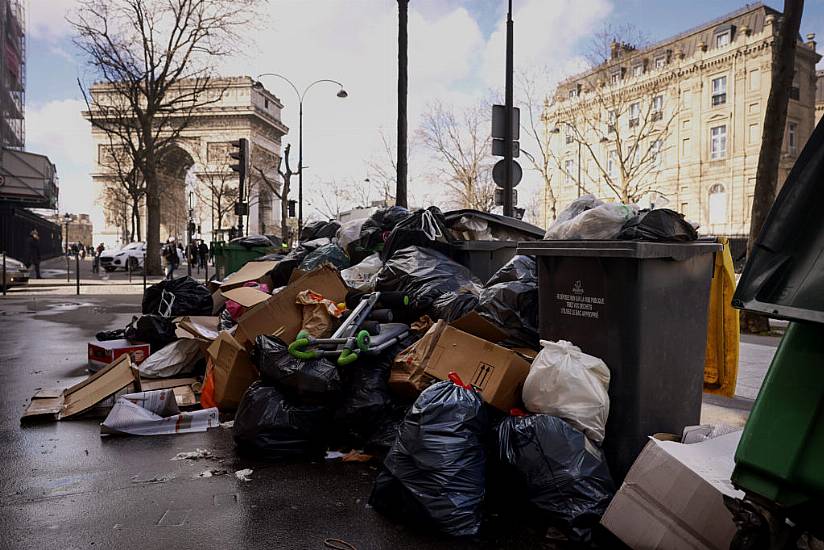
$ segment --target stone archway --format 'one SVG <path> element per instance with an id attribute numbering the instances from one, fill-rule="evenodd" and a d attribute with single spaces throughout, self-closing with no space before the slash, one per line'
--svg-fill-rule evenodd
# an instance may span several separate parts
<path id="1" fill-rule="evenodd" d="M 186 232 L 188 220 L 188 200 L 186 195 L 187 183 L 187 173 L 195 163 L 191 155 L 179 145 L 175 144 L 162 153 L 158 167 L 158 176 L 161 193 L 161 211 L 160 215 L 161 231 L 161 240 L 165 241 L 169 236 L 175 236 L 180 243 Z"/>

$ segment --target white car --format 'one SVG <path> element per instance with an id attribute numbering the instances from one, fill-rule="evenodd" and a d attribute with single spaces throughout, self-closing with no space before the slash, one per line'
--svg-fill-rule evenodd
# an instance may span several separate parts
<path id="1" fill-rule="evenodd" d="M 112 272 L 120 268 L 128 270 L 130 264 L 133 271 L 142 269 L 144 258 L 146 251 L 146 245 L 142 242 L 131 243 L 116 251 L 103 251 L 100 256 L 100 265 L 105 271 Z M 178 249 L 178 255 L 180 263 L 183 263 L 184 256 L 182 251 Z"/>
<path id="2" fill-rule="evenodd" d="M 29 271 L 21 261 L 11 258 L 7 256 L 5 266 L 5 279 L 3 279 L 2 266 L 2 260 L 0 260 L 0 289 L 14 286 L 27 284 L 29 279 Z"/>

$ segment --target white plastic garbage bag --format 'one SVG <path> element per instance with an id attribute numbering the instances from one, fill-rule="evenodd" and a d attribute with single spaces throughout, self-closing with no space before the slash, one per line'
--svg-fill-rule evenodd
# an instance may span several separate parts
<path id="1" fill-rule="evenodd" d="M 202 356 L 200 344 L 198 340 L 187 338 L 181 338 L 169 344 L 156 352 L 152 353 L 137 367 L 141 376 L 149 378 L 166 378 L 191 372 L 196 363 Z"/>
<path id="2" fill-rule="evenodd" d="M 360 218 L 343 223 L 338 230 L 336 236 L 336 242 L 339 247 L 346 251 L 349 244 L 359 239 L 363 223 L 365 222 L 367 218 Z"/>
<path id="3" fill-rule="evenodd" d="M 573 201 L 559 216 L 557 220 L 547 229 L 544 239 L 549 240 L 607 240 L 616 238 L 626 222 L 638 214 L 638 208 L 635 204 L 604 203 L 588 194 Z"/>
<path id="4" fill-rule="evenodd" d="M 383 265 L 380 255 L 376 253 L 369 256 L 359 263 L 349 268 L 342 270 L 340 274 L 344 281 L 349 287 L 362 292 L 370 292 L 374 291 L 378 273 Z"/>
<path id="5" fill-rule="evenodd" d="M 541 340 L 542 349 L 534 360 L 523 386 L 522 397 L 526 408 L 533 413 L 542 413 L 559 417 L 583 432 L 594 442 L 599 444 L 603 441 L 609 410 L 609 400 L 608 391 L 610 376 L 609 370 L 602 360 L 584 353 L 578 347 L 567 341 L 554 342 Z"/>

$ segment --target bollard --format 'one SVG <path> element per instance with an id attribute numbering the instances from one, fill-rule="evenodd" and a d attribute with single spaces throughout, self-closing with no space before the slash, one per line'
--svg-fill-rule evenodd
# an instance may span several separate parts
<path id="1" fill-rule="evenodd" d="M 145 254 L 144 252 L 143 275 L 143 291 L 145 295 L 147 281 L 146 280 L 146 276 L 147 268 L 146 263 Z"/>
<path id="2" fill-rule="evenodd" d="M 132 283 L 132 265 L 133 263 L 130 257 L 127 260 L 128 275 L 128 279 L 130 284 Z"/>
<path id="3" fill-rule="evenodd" d="M 80 293 L 80 257 L 78 253 L 75 257 L 76 261 L 76 294 L 79 295 Z"/>
<path id="4" fill-rule="evenodd" d="M 70 259 L 68 251 L 66 253 L 67 277 L 67 283 L 71 283 L 70 276 Z"/>
<path id="5" fill-rule="evenodd" d="M 204 264 L 205 275 L 204 276 L 204 283 L 208 283 L 209 278 L 208 277 L 208 258 Z"/>
<path id="6" fill-rule="evenodd" d="M 5 250 L 2 254 L 2 274 L 3 278 L 2 291 L 3 296 L 6 296 L 7 279 L 6 276 L 6 254 Z"/>

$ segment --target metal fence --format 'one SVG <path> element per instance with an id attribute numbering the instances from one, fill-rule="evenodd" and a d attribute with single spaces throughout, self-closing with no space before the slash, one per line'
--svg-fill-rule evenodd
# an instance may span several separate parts
<path id="1" fill-rule="evenodd" d="M 40 239 L 40 254 L 42 260 L 62 255 L 62 232 L 60 226 L 24 208 L 0 204 L 0 250 L 5 250 L 8 256 L 28 263 L 28 242 L 31 231 L 37 229 Z"/>

